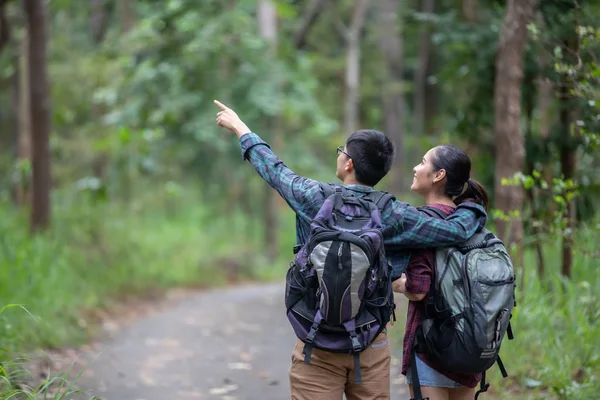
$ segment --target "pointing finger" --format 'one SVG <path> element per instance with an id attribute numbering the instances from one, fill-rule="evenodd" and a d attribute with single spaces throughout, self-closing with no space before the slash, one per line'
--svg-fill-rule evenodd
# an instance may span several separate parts
<path id="1" fill-rule="evenodd" d="M 223 111 L 225 111 L 229 109 L 229 108 L 217 100 L 214 100 L 214 103 Z"/>

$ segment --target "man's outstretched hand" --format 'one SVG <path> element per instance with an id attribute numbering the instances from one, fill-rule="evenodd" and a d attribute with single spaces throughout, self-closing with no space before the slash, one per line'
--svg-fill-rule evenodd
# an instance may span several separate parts
<path id="1" fill-rule="evenodd" d="M 214 103 L 222 110 L 217 113 L 216 122 L 218 125 L 231 131 L 235 133 L 238 137 L 238 138 L 247 133 L 251 132 L 250 130 L 234 111 L 215 99 Z"/>

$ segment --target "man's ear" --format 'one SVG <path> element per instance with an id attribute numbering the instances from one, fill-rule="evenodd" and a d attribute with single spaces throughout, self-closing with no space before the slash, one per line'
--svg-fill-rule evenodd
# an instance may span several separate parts
<path id="1" fill-rule="evenodd" d="M 349 172 L 353 171 L 354 169 L 354 167 L 353 160 L 349 158 L 345 165 L 345 170 Z"/>
<path id="2" fill-rule="evenodd" d="M 436 183 L 441 181 L 446 177 L 446 173 L 445 169 L 441 169 L 437 171 L 436 171 L 434 176 L 433 183 Z"/>

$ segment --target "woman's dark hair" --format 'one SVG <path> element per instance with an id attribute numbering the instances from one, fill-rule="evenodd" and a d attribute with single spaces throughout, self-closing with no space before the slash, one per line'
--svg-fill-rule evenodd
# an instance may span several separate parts
<path id="1" fill-rule="evenodd" d="M 374 130 L 359 130 L 350 135 L 346 142 L 346 149 L 354 164 L 356 179 L 359 182 L 369 186 L 374 186 L 390 171 L 395 152 L 394 146 L 390 139 L 381 132 Z"/>
<path id="2" fill-rule="evenodd" d="M 481 205 L 487 210 L 488 204 L 488 194 L 484 187 L 478 182 L 470 178 L 471 166 L 471 161 L 467 154 L 456 146 L 444 144 L 436 147 L 431 160 L 434 172 L 443 169 L 446 171 L 446 185 L 444 189 L 444 194 L 452 198 L 455 204 L 459 204 L 468 201 L 474 202 Z"/>

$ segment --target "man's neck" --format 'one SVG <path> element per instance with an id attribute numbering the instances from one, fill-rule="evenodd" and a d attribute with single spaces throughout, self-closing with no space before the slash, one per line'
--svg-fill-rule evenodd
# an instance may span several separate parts
<path id="1" fill-rule="evenodd" d="M 363 183 L 357 181 L 355 178 L 351 177 L 347 177 L 342 181 L 343 185 L 357 185 L 370 187 L 370 186 Z"/>

